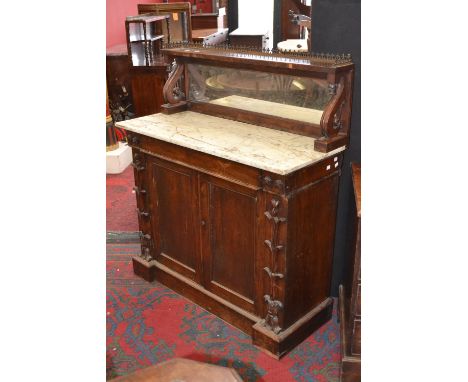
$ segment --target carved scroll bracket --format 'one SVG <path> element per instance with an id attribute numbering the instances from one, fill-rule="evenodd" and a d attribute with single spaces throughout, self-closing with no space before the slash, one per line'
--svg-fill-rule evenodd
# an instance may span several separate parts
<path id="1" fill-rule="evenodd" d="M 345 101 L 345 80 L 343 76 L 337 84 L 329 84 L 329 94 L 332 94 L 332 97 L 329 102 L 322 116 L 321 122 L 320 122 L 322 134 L 323 136 L 328 138 L 337 135 L 341 129 L 343 125 L 342 118 L 342 112 L 344 107 Z"/>
<path id="2" fill-rule="evenodd" d="M 184 72 L 184 65 L 179 64 L 175 59 L 171 65 L 169 77 L 165 84 L 163 88 L 163 93 L 165 101 L 170 104 L 173 105 L 177 104 L 184 100 L 185 100 L 185 95 L 182 89 L 181 79 Z"/>
<path id="3" fill-rule="evenodd" d="M 277 292 L 279 280 L 284 278 L 284 274 L 279 271 L 279 260 L 280 252 L 284 249 L 283 245 L 279 243 L 279 228 L 281 223 L 284 223 L 288 220 L 284 217 L 278 216 L 280 205 L 280 200 L 275 198 L 271 199 L 271 208 L 264 213 L 266 217 L 272 224 L 272 236 L 270 240 L 266 240 L 264 241 L 270 252 L 270 261 L 271 267 L 265 267 L 263 268 L 269 277 L 270 281 L 270 293 L 265 295 L 264 298 L 267 305 L 267 314 L 263 322 L 264 326 L 271 330 L 276 334 L 280 332 L 281 328 L 279 324 L 279 310 L 283 308 L 283 303 L 278 299 Z"/>

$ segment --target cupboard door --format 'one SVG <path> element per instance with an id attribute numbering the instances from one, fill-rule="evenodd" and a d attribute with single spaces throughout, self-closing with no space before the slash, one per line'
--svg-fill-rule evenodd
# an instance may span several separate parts
<path id="1" fill-rule="evenodd" d="M 199 238 L 199 232 L 196 228 L 198 220 L 198 186 L 197 173 L 191 169 L 169 162 L 158 159 L 152 159 L 152 196 L 151 215 L 154 238 L 156 260 L 175 271 L 200 283 L 201 281 L 200 275 Z"/>
<path id="2" fill-rule="evenodd" d="M 205 288 L 221 297 L 250 312 L 254 312 L 255 288 L 254 275 L 257 217 L 257 191 L 216 178 L 205 175 L 200 175 L 200 196 L 202 231 L 203 284 Z"/>

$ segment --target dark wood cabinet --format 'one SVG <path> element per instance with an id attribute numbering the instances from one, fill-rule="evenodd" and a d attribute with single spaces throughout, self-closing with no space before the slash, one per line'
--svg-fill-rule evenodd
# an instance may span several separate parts
<path id="1" fill-rule="evenodd" d="M 329 293 L 331 274 L 339 169 L 333 165 L 342 161 L 341 153 L 285 177 L 277 177 L 271 185 L 269 179 L 273 174 L 160 141 L 131 132 L 129 139 L 133 149 L 139 216 L 142 235 L 142 252 L 145 256 L 133 259 L 135 272 L 149 281 L 156 279 L 185 295 L 189 289 L 188 297 L 254 336 L 254 341 L 279 357 L 330 318 L 332 303 Z M 284 327 L 294 327 L 284 339 L 278 334 Z M 267 317 L 267 324 L 261 322 L 263 317 Z M 134 145 L 135 138 L 142 143 Z M 281 300 L 282 310 L 278 309 Z"/>
<path id="2" fill-rule="evenodd" d="M 253 343 L 276 357 L 280 357 L 302 341 L 331 317 L 333 301 L 330 294 L 339 176 L 347 134 L 350 103 L 349 81 L 352 65 L 349 61 L 339 65 L 336 73 L 329 74 L 330 81 L 339 82 L 324 109 L 311 109 L 312 99 L 303 100 L 297 92 L 292 95 L 285 89 L 271 101 L 256 97 L 271 98 L 271 93 L 256 92 L 254 97 L 240 88 L 239 94 L 213 91 L 202 87 L 229 74 L 227 66 L 252 66 L 242 59 L 244 52 L 190 45 L 166 50 L 170 57 L 186 59 L 181 66 L 174 65 L 164 88 L 164 96 L 169 103 L 163 106 L 163 113 L 117 123 L 119 127 L 127 129 L 134 159 L 136 191 L 141 235 L 141 255 L 133 258 L 134 272 L 148 281 L 157 280 L 251 335 Z M 262 52 L 256 66 L 257 73 L 241 72 L 244 88 L 255 88 L 255 83 L 273 72 L 272 81 L 280 82 L 278 72 L 295 75 L 294 82 L 316 87 L 310 79 L 316 72 L 321 79 L 334 69 L 335 61 L 312 63 L 310 56 L 305 60 L 291 58 L 298 71 L 291 71 L 291 62 L 279 62 L 287 56 L 268 56 Z M 321 127 L 328 134 L 321 139 L 308 133 L 294 134 L 301 128 L 326 122 L 331 117 L 339 127 Z M 220 75 L 211 67 L 206 71 L 201 63 L 214 65 L 215 59 L 223 62 Z M 317 132 L 318 126 L 307 131 Z M 284 118 L 289 125 L 280 123 Z"/>
<path id="3" fill-rule="evenodd" d="M 350 227 L 351 231 L 350 250 L 347 267 L 348 272 L 345 276 L 344 280 L 344 284 L 339 286 L 339 298 L 342 360 L 341 367 L 341 380 L 344 382 L 359 382 L 361 379 L 361 169 L 360 164 L 352 163 L 352 170 L 353 192 L 353 223 Z"/>

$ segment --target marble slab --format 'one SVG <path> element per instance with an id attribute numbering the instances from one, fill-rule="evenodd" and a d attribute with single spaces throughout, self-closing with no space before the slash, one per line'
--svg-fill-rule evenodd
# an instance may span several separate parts
<path id="1" fill-rule="evenodd" d="M 290 105 L 244 97 L 235 95 L 224 97 L 210 101 L 210 103 L 259 113 L 265 114 L 278 117 L 291 119 L 309 123 L 313 123 L 319 125 L 322 117 L 323 111 L 314 109 L 306 108 Z"/>
<path id="2" fill-rule="evenodd" d="M 184 111 L 170 115 L 160 113 L 125 121 L 117 122 L 116 126 L 127 130 L 198 151 L 247 165 L 281 175 L 285 175 L 335 154 L 344 150 L 345 146 L 328 153 L 322 153 L 314 151 L 314 138 L 294 134 L 236 121 L 221 118 L 190 111 Z"/>

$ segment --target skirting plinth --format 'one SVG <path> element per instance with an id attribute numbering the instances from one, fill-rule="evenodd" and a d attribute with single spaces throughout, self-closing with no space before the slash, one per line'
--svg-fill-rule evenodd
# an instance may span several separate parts
<path id="1" fill-rule="evenodd" d="M 263 319 L 237 306 L 207 290 L 192 280 L 181 275 L 155 260 L 147 261 L 139 257 L 132 257 L 134 273 L 148 282 L 156 280 L 171 289 L 180 294 L 251 336 L 254 344 L 274 358 L 279 359 L 309 336 L 316 330 L 332 318 L 333 299 L 328 298 L 288 328 L 278 334 L 274 333 L 265 327 Z"/>

